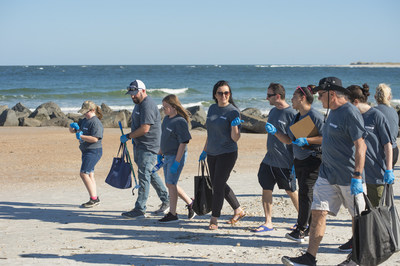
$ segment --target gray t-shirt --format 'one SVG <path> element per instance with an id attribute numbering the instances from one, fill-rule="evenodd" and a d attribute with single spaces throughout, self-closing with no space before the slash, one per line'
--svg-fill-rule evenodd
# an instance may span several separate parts
<path id="1" fill-rule="evenodd" d="M 135 105 L 132 114 L 132 123 L 131 128 L 132 132 L 139 128 L 142 124 L 146 124 L 150 125 L 149 132 L 142 136 L 132 140 L 135 146 L 135 149 L 140 149 L 153 152 L 157 154 L 160 148 L 161 130 L 161 118 L 160 113 L 155 102 L 148 96 L 140 103 Z"/>
<path id="2" fill-rule="evenodd" d="M 176 155 L 178 150 L 179 145 L 182 143 L 188 143 L 192 136 L 190 135 L 187 121 L 180 115 L 177 115 L 171 118 L 169 116 L 165 116 L 162 123 L 161 147 L 162 153 L 166 155 Z"/>
<path id="3" fill-rule="evenodd" d="M 360 112 L 355 106 L 348 102 L 334 110 L 331 110 L 323 128 L 322 155 L 322 163 L 320 169 L 319 175 L 323 178 L 327 179 L 330 184 L 335 185 L 349 186 L 353 175 L 355 164 L 355 149 L 354 142 L 360 138 L 364 138 L 365 139 L 368 133 L 364 128 L 364 123 Z"/>
<path id="4" fill-rule="evenodd" d="M 391 107 L 384 104 L 380 104 L 375 107 L 375 108 L 382 112 L 387 119 L 389 124 L 392 141 L 393 148 L 397 147 L 397 143 L 396 142 L 399 131 L 399 116 L 394 108 Z"/>
<path id="5" fill-rule="evenodd" d="M 267 143 L 267 152 L 262 162 L 273 167 L 276 167 L 290 169 L 292 168 L 293 160 L 293 156 L 292 145 L 287 145 L 283 143 L 274 135 L 268 134 Z M 271 109 L 268 118 L 268 122 L 276 127 L 277 131 L 287 135 L 288 133 L 290 122 L 295 118 L 296 112 L 292 107 L 288 107 L 284 109 L 279 109 L 275 107 Z"/>
<path id="6" fill-rule="evenodd" d="M 309 112 L 306 115 L 302 116 L 300 114 L 298 121 L 308 116 L 310 116 L 311 119 L 315 125 L 318 130 L 319 135 L 322 135 L 322 131 L 324 123 L 323 120 L 323 115 L 318 111 L 313 108 L 311 108 Z M 299 160 L 303 160 L 307 158 L 311 155 L 316 153 L 311 149 L 301 147 L 297 145 L 292 145 L 294 158 L 295 158 Z M 296 139 L 291 130 L 289 128 L 288 135 L 292 141 Z M 322 145 L 311 145 L 308 147 L 312 148 L 316 149 L 318 148 Z M 289 127 L 297 122 L 296 120 L 297 114 L 294 119 L 291 122 Z"/>
<path id="7" fill-rule="evenodd" d="M 90 149 L 93 149 L 102 148 L 102 144 L 103 132 L 104 131 L 103 126 L 98 117 L 94 116 L 92 118 L 88 119 L 84 118 L 79 124 L 80 129 L 83 133 L 83 135 L 91 136 L 99 138 L 97 139 L 99 140 L 95 143 L 91 143 L 83 141 L 80 141 L 80 150 L 83 151 Z"/>
<path id="8" fill-rule="evenodd" d="M 391 142 L 390 129 L 388 122 L 383 113 L 374 108 L 369 108 L 371 109 L 366 112 L 362 115 L 364 122 L 364 127 L 368 132 L 368 136 L 364 139 L 367 146 L 366 158 L 364 170 L 367 184 L 384 184 L 383 178 L 386 167 L 386 163 L 384 149 L 384 145 Z"/>
<path id="9" fill-rule="evenodd" d="M 236 142 L 232 140 L 231 135 L 231 123 L 235 118 L 240 116 L 240 112 L 236 107 L 231 104 L 224 107 L 220 107 L 216 104 L 212 104 L 209 108 L 206 121 L 208 142 L 206 150 L 207 154 L 215 156 L 216 155 L 237 151 L 238 147 Z"/>

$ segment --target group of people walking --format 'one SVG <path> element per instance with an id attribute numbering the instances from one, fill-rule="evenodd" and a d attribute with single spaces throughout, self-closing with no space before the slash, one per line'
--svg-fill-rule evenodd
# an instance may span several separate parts
<path id="1" fill-rule="evenodd" d="M 292 107 L 285 101 L 286 93 L 282 84 L 272 83 L 267 88 L 267 100 L 273 107 L 269 114 L 265 127 L 268 134 L 267 143 L 267 152 L 258 169 L 258 180 L 262 190 L 262 203 L 266 221 L 251 232 L 258 233 L 274 230 L 272 219 L 272 194 L 275 184 L 287 193 L 298 213 L 297 222 L 285 237 L 302 244 L 309 237 L 309 245 L 306 253 L 299 257 L 281 257 L 284 265 L 316 265 L 316 254 L 325 232 L 327 214 L 336 215 L 342 204 L 349 210 L 350 215 L 354 217 L 354 203 L 362 210 L 365 204 L 362 193 L 366 192 L 372 203 L 378 205 L 385 183 L 392 184 L 394 179 L 393 168 L 398 156 L 396 141 L 399 121 L 397 113 L 390 105 L 391 89 L 385 84 L 380 84 L 376 89 L 375 99 L 379 105 L 373 108 L 367 104 L 369 93 L 369 85 L 343 87 L 341 80 L 335 77 L 328 77 L 320 80 L 318 86 L 297 87 L 291 99 Z M 177 207 L 178 196 L 184 200 L 188 209 L 188 219 L 194 218 L 195 214 L 192 208 L 193 201 L 178 184 L 179 177 L 187 159 L 187 145 L 192 137 L 189 131 L 189 114 L 181 104 L 176 95 L 168 95 L 162 101 L 165 117 L 161 124 L 161 116 L 156 104 L 146 92 L 146 86 L 141 80 L 135 80 L 126 89 L 135 104 L 132 114 L 131 132 L 121 136 L 120 141 L 124 143 L 131 139 L 134 147 L 134 160 L 138 168 L 139 189 L 135 206 L 131 211 L 122 213 L 125 218 L 140 218 L 145 216 L 150 184 L 154 187 L 162 203 L 156 212 L 165 214 L 159 222 L 178 222 Z M 240 112 L 234 102 L 230 85 L 224 80 L 215 83 L 212 93 L 215 103 L 209 107 L 206 124 L 208 134 L 198 161 L 207 160 L 213 187 L 212 210 L 209 226 L 209 230 L 217 230 L 222 207 L 225 198 L 233 210 L 233 216 L 226 222 L 233 225 L 247 215 L 227 181 L 238 157 L 238 145 L 241 123 Z M 99 203 L 94 176 L 94 168 L 102 153 L 101 142 L 103 135 L 103 128 L 100 121 L 102 115 L 100 108 L 90 101 L 85 101 L 80 111 L 85 117 L 81 122 L 70 124 L 70 132 L 76 134 L 82 153 L 82 164 L 80 175 L 89 193 L 90 199 L 82 207 L 93 207 Z M 310 119 L 315 128 L 312 136 L 299 136 L 291 127 L 303 119 Z M 312 106 L 316 92 L 324 108 L 328 110 L 325 117 Z M 153 168 L 156 163 L 163 166 L 166 188 L 158 174 Z M 343 265 L 353 265 L 350 256 Z M 350 241 L 344 245 L 352 245 Z"/>

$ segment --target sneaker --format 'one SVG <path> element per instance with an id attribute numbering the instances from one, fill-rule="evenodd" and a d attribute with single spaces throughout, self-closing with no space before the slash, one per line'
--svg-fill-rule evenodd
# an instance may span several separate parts
<path id="1" fill-rule="evenodd" d="M 158 207 L 160 208 L 153 213 L 157 214 L 166 214 L 168 213 L 170 209 L 170 205 L 169 202 L 165 202 L 167 203 L 163 203 Z"/>
<path id="2" fill-rule="evenodd" d="M 97 205 L 99 205 L 100 201 L 99 197 L 98 196 L 96 200 L 90 199 L 88 202 L 81 204 L 81 208 L 91 208 Z"/>
<path id="3" fill-rule="evenodd" d="M 352 250 L 352 244 L 353 238 L 350 239 L 344 244 L 338 247 L 339 250 L 343 252 L 351 252 Z"/>
<path id="4" fill-rule="evenodd" d="M 158 220 L 159 222 L 163 223 L 167 223 L 178 222 L 179 220 L 177 215 L 178 214 L 174 215 L 170 212 L 168 212 L 163 218 Z"/>
<path id="5" fill-rule="evenodd" d="M 358 266 L 358 264 L 352 260 L 352 253 L 350 253 L 346 259 L 346 260 L 339 264 L 337 265 L 340 266 Z"/>
<path id="6" fill-rule="evenodd" d="M 305 240 L 305 235 L 304 231 L 301 230 L 297 228 L 296 229 L 291 232 L 292 233 L 288 233 L 284 236 L 288 239 L 294 241 L 298 243 L 303 243 Z"/>
<path id="7" fill-rule="evenodd" d="M 141 218 L 145 218 L 145 217 L 144 213 L 141 212 L 134 209 L 128 212 L 125 212 L 121 214 L 124 218 L 132 219 Z"/>
<path id="8" fill-rule="evenodd" d="M 193 209 L 193 198 L 192 201 L 190 204 L 186 205 L 186 207 L 188 210 L 188 218 L 189 220 L 193 219 L 196 215 L 196 214 Z"/>
<path id="9" fill-rule="evenodd" d="M 304 253 L 304 254 L 298 257 L 293 257 L 283 256 L 282 259 L 281 258 L 283 264 L 287 266 L 316 266 L 316 262 L 317 262 L 314 257 L 310 254 L 308 253 Z"/>

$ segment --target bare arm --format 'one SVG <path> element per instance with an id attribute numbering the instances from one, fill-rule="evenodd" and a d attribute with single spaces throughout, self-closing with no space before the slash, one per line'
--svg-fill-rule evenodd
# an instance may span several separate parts
<path id="1" fill-rule="evenodd" d="M 310 144 L 314 144 L 321 145 L 322 143 L 322 136 L 313 136 L 315 137 L 310 137 L 306 138 L 307 142 Z"/>
<path id="2" fill-rule="evenodd" d="M 175 161 L 180 162 L 185 150 L 187 143 L 180 143 L 180 145 L 179 145 L 175 160 Z"/>
<path id="3" fill-rule="evenodd" d="M 149 132 L 150 128 L 150 124 L 142 124 L 141 126 L 134 131 L 129 133 L 128 136 L 128 138 L 137 138 L 142 136 Z"/>
<path id="4" fill-rule="evenodd" d="M 237 142 L 240 138 L 240 134 L 239 127 L 237 126 L 231 126 L 231 137 L 234 142 Z"/>
<path id="5" fill-rule="evenodd" d="M 355 167 L 354 171 L 357 172 L 362 172 L 364 168 L 366 151 L 367 147 L 363 138 L 360 138 L 355 141 L 354 140 L 355 150 Z M 360 179 L 362 179 L 362 176 L 357 176 L 353 175 L 353 178 Z"/>
<path id="6" fill-rule="evenodd" d="M 203 150 L 203 151 L 207 151 L 208 140 L 208 136 L 206 139 L 206 140 Z"/>
<path id="7" fill-rule="evenodd" d="M 98 142 L 99 138 L 92 136 L 85 135 L 81 135 L 81 139 L 86 142 L 93 143 L 94 143 Z"/>
<path id="8" fill-rule="evenodd" d="M 392 170 L 393 156 L 393 150 L 392 145 L 389 141 L 388 143 L 384 145 L 384 149 L 386 160 L 386 170 Z"/>
<path id="9" fill-rule="evenodd" d="M 289 136 L 280 132 L 276 132 L 274 136 L 276 136 L 282 143 L 287 144 L 292 144 L 292 140 L 289 137 Z"/>

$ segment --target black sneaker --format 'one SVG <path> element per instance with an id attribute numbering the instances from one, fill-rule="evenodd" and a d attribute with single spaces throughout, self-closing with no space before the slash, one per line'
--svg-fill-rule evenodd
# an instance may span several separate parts
<path id="1" fill-rule="evenodd" d="M 160 208 L 153 213 L 157 214 L 167 214 L 169 211 L 170 207 L 170 203 L 168 202 L 164 203 L 163 203 L 158 207 Z"/>
<path id="2" fill-rule="evenodd" d="M 190 204 L 186 205 L 186 207 L 188 210 L 188 218 L 189 220 L 193 219 L 196 215 L 196 214 L 193 209 L 193 198 L 192 201 Z"/>
<path id="3" fill-rule="evenodd" d="M 145 218 L 145 216 L 143 212 L 133 209 L 134 210 L 128 211 L 130 212 L 125 212 L 121 214 L 124 218 L 132 219 Z"/>
<path id="4" fill-rule="evenodd" d="M 81 204 L 81 208 L 91 208 L 97 205 L 99 205 L 100 201 L 99 197 L 98 196 L 96 200 L 90 199 L 88 202 Z"/>
<path id="5" fill-rule="evenodd" d="M 338 247 L 339 250 L 343 252 L 351 252 L 352 250 L 352 244 L 353 238 L 350 239 L 344 244 Z"/>
<path id="6" fill-rule="evenodd" d="M 159 222 L 166 223 L 178 222 L 179 220 L 177 215 L 178 214 L 174 215 L 170 212 L 168 212 L 163 218 L 158 220 Z"/>
<path id="7" fill-rule="evenodd" d="M 352 260 L 352 253 L 350 253 L 346 259 L 346 260 L 339 264 L 337 265 L 340 266 L 358 266 L 358 264 Z"/>
<path id="8" fill-rule="evenodd" d="M 304 254 L 298 257 L 291 257 L 285 256 L 281 259 L 283 264 L 287 266 L 316 266 L 316 262 L 317 262 L 314 257 L 310 254 L 308 253 L 304 253 Z"/>
<path id="9" fill-rule="evenodd" d="M 288 239 L 294 241 L 298 243 L 303 243 L 305 240 L 305 235 L 304 231 L 300 230 L 298 227 L 290 233 L 288 233 L 284 236 Z"/>

